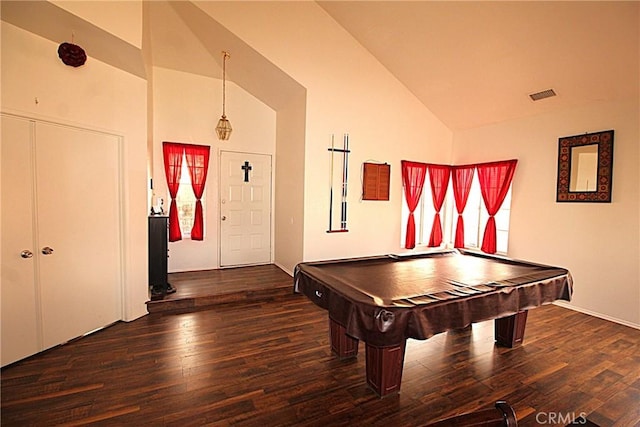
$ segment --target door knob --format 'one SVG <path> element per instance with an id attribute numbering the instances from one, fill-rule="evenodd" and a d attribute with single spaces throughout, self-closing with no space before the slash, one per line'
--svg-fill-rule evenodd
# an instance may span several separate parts
<path id="1" fill-rule="evenodd" d="M 226 220 L 226 216 L 222 216 L 221 220 L 224 221 Z"/>
<path id="2" fill-rule="evenodd" d="M 54 251 L 53 249 L 47 246 L 45 247 L 43 247 L 41 252 L 42 252 L 43 255 L 49 255 L 53 253 Z"/>
<path id="3" fill-rule="evenodd" d="M 23 250 L 20 254 L 21 257 L 24 258 L 31 258 L 33 257 L 33 253 L 31 251 L 27 250 Z"/>

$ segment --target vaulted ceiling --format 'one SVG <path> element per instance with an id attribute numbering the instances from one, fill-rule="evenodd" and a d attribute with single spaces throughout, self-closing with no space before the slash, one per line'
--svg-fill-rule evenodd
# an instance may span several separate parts
<path id="1" fill-rule="evenodd" d="M 318 5 L 370 52 L 430 110 L 454 131 L 595 103 L 638 98 L 640 93 L 640 29 L 640 2 L 634 1 L 392 1 L 318 1 Z M 153 64 L 197 74 L 219 77 L 222 47 L 236 53 L 228 77 L 274 109 L 285 103 L 287 97 L 304 89 L 275 65 L 226 29 L 193 2 L 150 1 L 145 3 Z M 12 2 L 2 1 L 2 19 L 54 40 L 63 40 L 69 28 L 82 28 L 87 35 L 86 48 L 97 58 L 138 75 L 145 74 L 140 51 L 114 36 L 46 2 Z M 553 88 L 557 96 L 533 102 L 528 95 Z"/>
<path id="2" fill-rule="evenodd" d="M 639 97 L 640 19 L 640 2 L 578 1 L 341 1 L 319 1 L 322 7 L 385 66 L 427 107 L 452 129 L 463 129 L 603 101 L 611 101 Z M 552 88 L 558 96 L 533 102 L 528 95 Z"/>
<path id="3" fill-rule="evenodd" d="M 222 50 L 231 52 L 230 64 L 228 78 L 275 110 L 287 104 L 292 97 L 305 89 L 274 64 L 194 4 L 187 1 L 150 1 L 147 5 L 149 23 L 151 54 L 153 65 L 206 76 L 221 78 Z"/>
<path id="4" fill-rule="evenodd" d="M 524 1 L 331 1 L 316 2 L 371 53 L 427 107 L 451 129 L 464 129 L 578 106 L 594 102 L 606 102 L 639 96 L 639 37 L 640 2 Z M 181 67 L 205 74 L 213 73 L 211 58 L 185 63 L 185 49 L 202 49 L 202 43 L 182 43 L 178 46 L 170 46 L 171 40 L 181 40 L 199 25 L 182 12 L 177 14 L 183 19 L 178 23 L 175 12 L 187 6 L 178 1 L 171 6 L 151 1 L 154 62 Z M 534 101 L 528 95 L 552 88 L 558 96 Z M 245 68 L 236 63 L 233 68 L 237 70 Z M 207 31 L 217 31 L 210 24 Z"/>

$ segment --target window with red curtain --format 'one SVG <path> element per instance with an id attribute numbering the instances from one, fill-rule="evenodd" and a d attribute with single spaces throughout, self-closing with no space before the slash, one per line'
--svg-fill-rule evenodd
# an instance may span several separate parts
<path id="1" fill-rule="evenodd" d="M 178 216 L 177 204 L 175 199 L 177 195 L 180 183 L 180 179 L 182 167 L 182 160 L 184 152 L 184 145 L 179 143 L 163 142 L 163 153 L 165 173 L 171 200 L 169 212 L 169 242 L 180 241 L 182 238 Z"/>
<path id="2" fill-rule="evenodd" d="M 454 245 L 455 248 L 462 248 L 465 246 L 464 239 L 464 226 L 463 213 L 466 206 L 474 174 L 475 166 L 473 165 L 469 165 L 465 166 L 452 166 L 452 180 L 455 203 L 458 214 L 455 236 Z"/>
<path id="3" fill-rule="evenodd" d="M 427 164 L 402 160 L 401 164 L 402 166 L 402 175 L 404 191 L 405 196 L 409 210 L 405 243 L 405 248 L 410 249 L 415 248 L 415 239 L 416 235 L 414 213 L 420 199 L 422 192 L 426 175 Z"/>
<path id="4" fill-rule="evenodd" d="M 496 252 L 496 233 L 495 216 L 502 204 L 509 189 L 516 168 L 517 160 L 504 161 L 489 163 L 485 163 L 477 165 L 478 175 L 482 197 L 489 216 L 485 229 L 481 248 L 484 252 L 492 254 Z"/>
<path id="5" fill-rule="evenodd" d="M 430 247 L 437 247 L 441 245 L 443 236 L 440 216 L 440 212 L 447 192 L 450 175 L 451 166 L 447 165 L 439 165 L 429 164 L 428 167 L 432 197 L 435 213 L 428 245 Z"/>
<path id="6" fill-rule="evenodd" d="M 201 199 L 203 195 L 206 181 L 209 161 L 210 150 L 210 146 L 192 145 L 184 145 L 184 152 L 191 180 L 191 184 L 196 198 L 194 222 L 191 232 L 191 240 L 203 240 L 204 231 L 203 222 L 203 211 Z"/>

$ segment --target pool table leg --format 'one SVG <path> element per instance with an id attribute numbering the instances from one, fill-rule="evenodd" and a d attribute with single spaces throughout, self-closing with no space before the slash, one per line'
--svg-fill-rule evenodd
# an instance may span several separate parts
<path id="1" fill-rule="evenodd" d="M 340 358 L 357 357 L 359 340 L 347 335 L 345 327 L 340 324 L 331 318 L 329 318 L 330 322 L 330 334 L 331 350 Z"/>
<path id="2" fill-rule="evenodd" d="M 525 310 L 513 315 L 497 319 L 494 320 L 495 330 L 495 340 L 498 345 L 511 348 L 522 343 L 524 335 L 528 310 Z"/>
<path id="3" fill-rule="evenodd" d="M 372 389 L 381 397 L 399 392 L 402 378 L 403 367 L 406 339 L 401 345 L 390 347 L 376 347 L 366 343 L 366 372 L 367 382 Z"/>

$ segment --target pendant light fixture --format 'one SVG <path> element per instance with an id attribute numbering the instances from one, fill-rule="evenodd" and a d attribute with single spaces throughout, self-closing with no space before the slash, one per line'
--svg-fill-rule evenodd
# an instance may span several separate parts
<path id="1" fill-rule="evenodd" d="M 229 140 L 230 136 L 232 132 L 232 128 L 229 121 L 226 117 L 225 111 L 226 91 L 226 61 L 230 56 L 228 52 L 224 51 L 222 52 L 223 58 L 223 75 L 222 98 L 222 115 L 218 122 L 216 128 L 216 132 L 219 139 L 225 141 Z"/>

